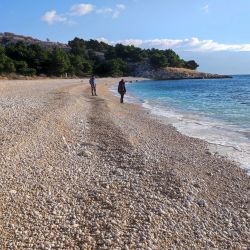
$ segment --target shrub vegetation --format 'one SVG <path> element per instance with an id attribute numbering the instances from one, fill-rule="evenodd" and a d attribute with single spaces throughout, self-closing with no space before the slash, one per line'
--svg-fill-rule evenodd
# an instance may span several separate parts
<path id="1" fill-rule="evenodd" d="M 167 67 L 180 67 L 194 70 L 199 66 L 194 60 L 186 61 L 182 59 L 171 49 L 164 50 L 154 49 L 143 49 L 133 46 L 127 46 L 120 44 L 113 46 L 107 44 L 96 40 L 91 40 L 87 41 L 79 38 L 76 38 L 68 42 L 68 49 L 62 49 L 58 47 L 51 48 L 47 48 L 41 44 L 27 44 L 23 42 L 13 43 L 9 43 L 5 45 L 0 45 L 0 74 L 4 74 L 15 73 L 30 76 L 36 75 L 59 76 L 66 74 L 74 76 L 87 76 L 91 74 L 95 74 L 101 76 L 125 76 L 130 74 L 130 65 L 137 63 L 147 63 L 156 68 Z"/>

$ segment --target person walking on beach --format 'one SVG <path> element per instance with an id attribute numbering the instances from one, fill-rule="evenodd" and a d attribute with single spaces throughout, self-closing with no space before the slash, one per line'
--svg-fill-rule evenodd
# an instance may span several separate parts
<path id="1" fill-rule="evenodd" d="M 95 77 L 96 76 L 92 75 L 89 81 L 89 82 L 91 86 L 91 91 L 93 97 L 94 95 L 97 96 L 96 91 L 96 86 Z"/>
<path id="2" fill-rule="evenodd" d="M 125 82 L 123 78 L 119 83 L 118 86 L 118 91 L 121 96 L 120 101 L 120 103 L 123 103 L 123 99 L 126 92 Z"/>

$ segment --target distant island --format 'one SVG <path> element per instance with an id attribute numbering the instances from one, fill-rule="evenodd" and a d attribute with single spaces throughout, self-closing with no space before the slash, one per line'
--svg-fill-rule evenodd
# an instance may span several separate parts
<path id="1" fill-rule="evenodd" d="M 75 38 L 66 44 L 48 41 L 43 41 L 27 36 L 23 36 L 7 32 L 0 34 L 0 74 L 3 76 L 17 75 L 30 76 L 40 76 L 57 77 L 61 76 L 74 77 L 86 77 L 93 74 L 102 77 L 110 76 L 115 77 L 129 76 L 142 77 L 157 79 L 218 78 L 224 78 L 229 76 L 203 73 L 195 71 L 199 66 L 194 60 L 186 61 L 183 59 L 171 49 L 164 50 L 154 49 L 143 49 L 133 46 L 128 46 L 120 44 L 113 46 L 101 41 L 93 40 L 84 40 L 79 38 Z"/>

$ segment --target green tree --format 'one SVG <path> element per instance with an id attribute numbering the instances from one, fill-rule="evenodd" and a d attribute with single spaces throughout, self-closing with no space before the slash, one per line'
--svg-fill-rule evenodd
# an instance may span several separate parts
<path id="1" fill-rule="evenodd" d="M 111 75 L 114 76 L 124 76 L 128 75 L 129 71 L 129 70 L 128 66 L 126 62 L 120 59 L 114 59 L 109 61 L 108 60 L 108 64 L 111 69 Z"/>
<path id="2" fill-rule="evenodd" d="M 169 63 L 169 66 L 172 67 L 181 67 L 182 62 L 180 58 L 173 50 L 169 49 L 164 51 L 166 52 L 164 53 Z"/>
<path id="3" fill-rule="evenodd" d="M 94 61 L 98 60 L 96 53 L 96 51 L 92 49 L 89 49 L 88 52 L 88 59 Z"/>
<path id="4" fill-rule="evenodd" d="M 27 45 L 23 42 L 19 42 L 15 44 L 10 44 L 6 46 L 6 55 L 12 59 L 14 60 L 21 61 L 21 60 L 25 61 L 29 58 L 30 52 Z"/>
<path id="5" fill-rule="evenodd" d="M 157 52 L 153 54 L 150 58 L 150 64 L 155 67 L 157 68 L 161 67 L 165 67 L 168 66 L 168 61 L 165 55 L 161 54 Z"/>
<path id="6" fill-rule="evenodd" d="M 48 60 L 48 50 L 47 50 L 39 45 L 37 44 L 33 44 L 28 47 L 29 51 L 29 55 L 27 61 L 28 65 L 30 68 L 34 68 L 38 74 L 46 74 L 48 70 L 47 68 Z"/>
<path id="7" fill-rule="evenodd" d="M 68 42 L 68 46 L 69 45 L 71 49 L 70 53 L 76 55 L 83 56 L 81 57 L 87 58 L 87 52 L 86 45 L 86 41 L 85 41 L 82 39 L 75 37 L 77 38 L 75 38 L 71 41 Z"/>
<path id="8" fill-rule="evenodd" d="M 17 61 L 13 62 L 15 63 L 16 72 L 22 74 L 28 67 L 28 66 L 27 62 L 23 61 Z"/>
<path id="9" fill-rule="evenodd" d="M 129 49 L 129 60 L 133 62 L 140 62 L 145 61 L 148 57 L 148 56 L 145 50 L 140 49 L 142 48 L 133 47 L 135 46 L 130 46 Z"/>
<path id="10" fill-rule="evenodd" d="M 191 61 L 187 61 L 185 65 L 185 67 L 192 70 L 196 70 L 199 66 L 194 60 L 189 60 Z"/>
<path id="11" fill-rule="evenodd" d="M 15 61 L 15 64 L 16 72 L 19 74 L 27 76 L 32 76 L 36 74 L 36 70 L 33 68 L 29 68 L 27 62 L 23 61 Z"/>
<path id="12" fill-rule="evenodd" d="M 6 57 L 4 64 L 4 72 L 7 73 L 14 73 L 16 71 L 14 62 L 10 58 Z"/>
<path id="13" fill-rule="evenodd" d="M 83 73 L 86 74 L 84 73 L 88 74 L 92 74 L 93 70 L 93 66 L 92 62 L 85 60 L 83 63 Z"/>
<path id="14" fill-rule="evenodd" d="M 110 46 L 105 53 L 105 57 L 108 61 L 109 60 L 117 58 L 116 51 L 114 47 L 112 46 Z"/>
<path id="15" fill-rule="evenodd" d="M 129 52 L 128 47 L 121 44 L 116 44 L 115 47 L 116 56 L 121 59 L 127 60 L 126 59 L 128 58 L 129 54 Z"/>
<path id="16" fill-rule="evenodd" d="M 61 49 L 57 47 L 53 49 L 36 44 L 31 45 L 21 42 L 11 44 L 12 40 L 1 40 L 5 45 L 0 47 L 0 73 L 8 73 L 15 72 L 26 75 L 39 74 L 43 74 L 59 76 L 67 72 L 73 75 L 83 76 L 93 73 L 108 76 L 123 76 L 129 74 L 129 69 L 128 65 L 132 65 L 132 63 L 140 63 L 142 62 L 149 63 L 156 68 L 168 66 L 173 67 L 182 67 L 190 69 L 195 69 L 199 66 L 194 60 L 186 61 L 181 58 L 171 49 L 166 50 L 152 49 L 143 49 L 133 46 L 128 46 L 121 44 L 117 44 L 113 46 L 107 44 L 96 40 L 91 40 L 87 41 L 76 37 L 71 41 L 68 42 L 70 49 Z"/>
<path id="17" fill-rule="evenodd" d="M 0 46 L 0 73 L 3 73 L 4 71 L 4 66 L 6 58 L 5 52 L 5 48 L 1 45 Z"/>
<path id="18" fill-rule="evenodd" d="M 109 45 L 103 42 L 98 42 L 100 41 L 90 39 L 89 41 L 86 41 L 86 45 L 87 49 L 89 49 L 100 52 L 104 52 L 108 49 Z"/>
<path id="19" fill-rule="evenodd" d="M 72 55 L 70 56 L 71 70 L 71 74 L 75 75 L 82 76 L 85 74 L 90 74 L 92 73 L 92 69 L 93 67 L 90 61 L 87 60 L 80 56 L 76 55 Z"/>
<path id="20" fill-rule="evenodd" d="M 51 75 L 60 76 L 70 70 L 70 63 L 68 55 L 63 51 L 59 48 L 54 48 L 52 52 L 51 52 L 49 64 L 49 74 Z"/>
<path id="21" fill-rule="evenodd" d="M 129 71 L 129 69 L 127 63 L 120 59 L 112 59 L 102 63 L 95 66 L 94 73 L 98 75 L 105 76 L 116 76 L 116 77 L 120 76 L 124 76 L 128 75 Z"/>
<path id="22" fill-rule="evenodd" d="M 16 69 L 15 68 L 14 62 L 8 57 L 7 57 L 5 53 L 6 51 L 4 46 L 0 45 L 0 73 L 10 73 L 15 72 Z"/>

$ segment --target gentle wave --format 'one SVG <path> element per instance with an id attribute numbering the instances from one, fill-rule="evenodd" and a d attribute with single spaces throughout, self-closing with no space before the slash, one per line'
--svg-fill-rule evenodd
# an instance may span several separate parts
<path id="1" fill-rule="evenodd" d="M 180 132 L 186 135 L 196 138 L 202 139 L 209 142 L 211 151 L 219 153 L 236 162 L 240 164 L 241 167 L 245 169 L 250 173 L 250 142 L 249 138 L 245 136 L 246 131 L 243 130 L 234 126 L 229 126 L 228 124 L 195 114 L 179 112 L 169 107 L 161 106 L 155 103 L 151 103 L 148 101 L 146 99 L 142 106 L 150 110 L 152 114 L 164 117 L 166 122 L 172 124 Z"/>

